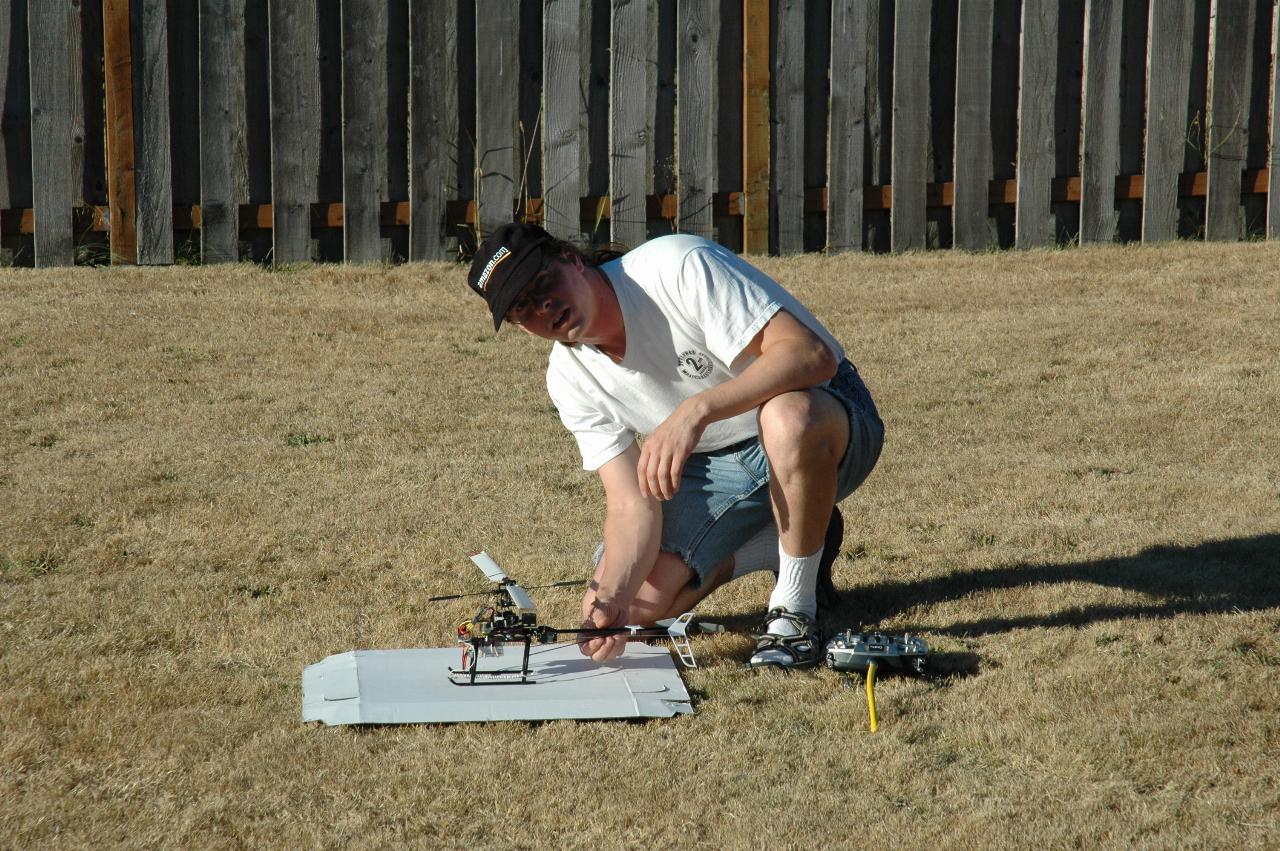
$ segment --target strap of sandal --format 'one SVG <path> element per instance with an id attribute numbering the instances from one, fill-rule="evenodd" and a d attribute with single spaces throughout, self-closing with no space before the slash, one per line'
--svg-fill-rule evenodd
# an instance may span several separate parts
<path id="1" fill-rule="evenodd" d="M 807 635 L 813 633 L 815 626 L 814 619 L 802 613 L 794 612 L 781 608 L 775 608 L 768 611 L 759 630 L 759 637 L 762 638 L 769 634 L 767 629 L 769 624 L 778 619 L 783 619 L 794 625 L 801 635 Z M 788 636 L 793 638 L 799 636 Z"/>
<path id="2" fill-rule="evenodd" d="M 760 633 L 756 637 L 756 652 L 769 649 L 778 649 L 787 653 L 794 662 L 798 663 L 818 652 L 818 637 L 815 632 L 813 619 L 801 613 L 793 613 L 780 608 L 769 610 Z M 767 624 L 780 618 L 793 624 L 800 632 L 795 635 L 777 635 L 766 632 Z M 796 646 L 807 642 L 810 646 L 808 653 L 802 653 Z"/>

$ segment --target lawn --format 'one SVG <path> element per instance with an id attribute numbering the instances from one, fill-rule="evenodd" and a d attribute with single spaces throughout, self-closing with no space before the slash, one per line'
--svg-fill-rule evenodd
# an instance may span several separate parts
<path id="1" fill-rule="evenodd" d="M 484 547 L 526 585 L 583 577 L 603 519 L 599 480 L 585 472 L 542 387 L 547 344 L 510 330 L 494 335 L 459 266 L 0 270 L 0 845 L 38 846 L 853 847 L 909 848 L 1280 847 L 1280 246 L 1181 244 L 1043 252 L 758 258 L 841 338 L 875 395 L 887 425 L 886 452 L 867 484 L 843 504 L 848 530 L 834 573 L 847 601 L 824 625 L 918 631 L 939 652 L 933 677 L 879 681 L 880 732 L 869 733 L 864 695 L 834 672 L 756 673 L 741 670 L 770 586 L 760 573 L 718 591 L 699 610 L 733 630 L 695 643 L 703 667 L 685 674 L 697 714 L 662 721 L 335 728 L 300 723 L 302 666 L 352 648 L 446 646 L 473 602 L 427 603 L 427 596 L 485 588 L 466 555 Z M 565 587 L 535 593 L 545 622 L 572 626 L 581 594 Z"/>

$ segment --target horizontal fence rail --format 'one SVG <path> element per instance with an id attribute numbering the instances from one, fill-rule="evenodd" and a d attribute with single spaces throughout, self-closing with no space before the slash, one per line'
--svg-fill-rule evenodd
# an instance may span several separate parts
<path id="1" fill-rule="evenodd" d="M 525 219 L 575 243 L 630 243 L 677 230 L 711 237 L 740 252 L 1023 247 L 1134 240 L 1280 238 L 1280 69 L 1275 62 L 1280 20 L 1273 0 L 401 0 L 0 0 L 0 250 L 9 264 L 348 261 L 457 259 L 498 223 Z"/>

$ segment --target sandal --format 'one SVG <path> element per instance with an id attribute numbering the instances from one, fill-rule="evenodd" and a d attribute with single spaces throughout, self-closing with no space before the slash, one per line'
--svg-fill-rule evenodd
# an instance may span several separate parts
<path id="1" fill-rule="evenodd" d="M 812 667 L 821 660 L 822 648 L 821 637 L 813 618 L 803 613 L 793 613 L 781 607 L 769 610 L 756 635 L 756 651 L 747 663 L 750 668 L 777 667 L 785 669 Z M 768 625 L 778 619 L 786 620 L 798 630 L 798 634 L 784 635 L 767 632 Z M 785 654 L 785 658 L 760 658 L 762 651 L 779 650 Z"/>

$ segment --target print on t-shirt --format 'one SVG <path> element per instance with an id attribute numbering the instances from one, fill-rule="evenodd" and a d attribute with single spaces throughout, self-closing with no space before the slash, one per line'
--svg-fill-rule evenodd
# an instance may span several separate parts
<path id="1" fill-rule="evenodd" d="M 679 370 L 681 374 L 690 379 L 704 379 L 711 374 L 713 367 L 710 355 L 695 349 L 690 349 L 679 353 Z"/>

